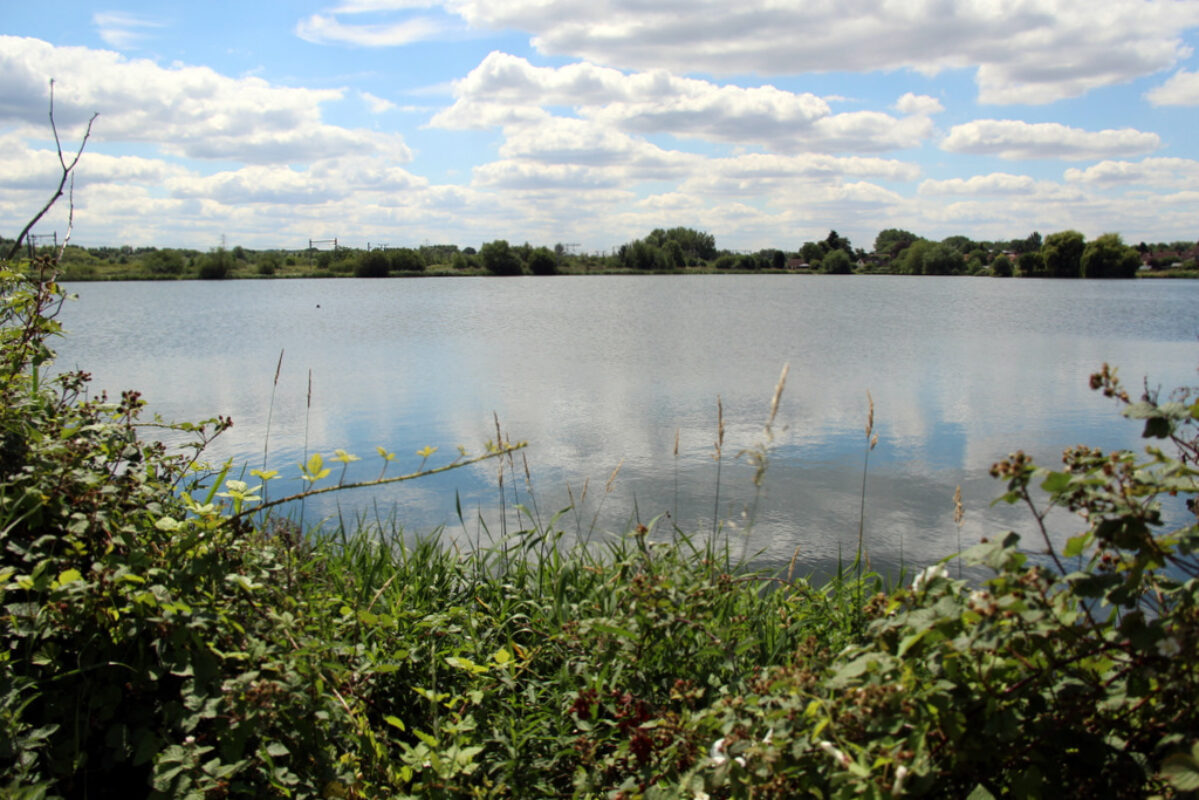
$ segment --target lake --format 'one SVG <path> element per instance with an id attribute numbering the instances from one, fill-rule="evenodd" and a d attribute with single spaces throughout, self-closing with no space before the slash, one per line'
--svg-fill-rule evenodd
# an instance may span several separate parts
<path id="1" fill-rule="evenodd" d="M 1120 419 L 1114 403 L 1089 390 L 1087 377 L 1105 361 L 1118 367 L 1129 387 L 1195 385 L 1199 354 L 1199 281 L 1118 282 L 882 276 L 712 275 L 199 282 L 80 283 L 60 316 L 69 333 L 58 345 L 60 367 L 91 371 L 95 390 L 138 389 L 153 411 L 176 421 L 230 415 L 236 423 L 209 451 L 210 458 L 261 467 L 264 461 L 288 478 L 271 491 L 296 491 L 302 453 L 344 449 L 363 458 L 348 469 L 348 480 L 375 477 L 381 468 L 377 445 L 398 454 L 389 475 L 416 469 L 424 446 L 439 447 L 429 466 L 452 460 L 460 444 L 475 454 L 496 434 L 496 417 L 508 437 L 530 442 L 506 478 L 502 520 L 495 460 L 422 481 L 331 495 L 305 505 L 306 522 L 337 514 L 394 517 L 412 534 L 442 526 L 464 545 L 515 529 L 514 499 L 543 521 L 571 505 L 556 523 L 571 537 L 598 539 L 665 513 L 684 530 L 710 536 L 714 521 L 733 546 L 771 565 L 795 560 L 804 571 L 822 571 L 854 551 L 861 522 L 874 567 L 921 565 L 1008 528 L 1029 530 L 1027 512 L 989 505 L 1003 487 L 987 475 L 992 462 L 1019 448 L 1054 466 L 1064 446 L 1142 447 L 1137 424 Z M 765 443 L 763 427 L 781 367 L 791 368 L 773 431 L 761 492 L 753 486 L 754 468 L 738 453 Z M 861 507 L 868 391 L 873 396 L 878 447 L 869 455 L 864 516 Z M 953 493 L 961 485 L 966 514 L 960 533 L 953 520 Z M 717 398 L 726 427 L 717 489 Z M 1054 525 L 1064 535 L 1078 526 L 1063 516 Z"/>

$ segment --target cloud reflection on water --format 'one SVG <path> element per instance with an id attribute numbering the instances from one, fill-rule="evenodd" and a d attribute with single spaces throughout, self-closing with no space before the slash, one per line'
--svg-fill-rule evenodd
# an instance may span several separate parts
<path id="1" fill-rule="evenodd" d="M 587 532 L 610 473 L 623 463 L 595 529 L 608 532 L 677 508 L 680 528 L 705 533 L 712 529 L 717 396 L 722 397 L 727 425 L 719 517 L 735 524 L 754 495 L 751 467 L 733 456 L 759 442 L 780 366 L 791 363 L 763 494 L 746 549 L 769 563 L 787 563 L 798 546 L 800 567 L 818 571 L 851 554 L 857 540 L 867 388 L 874 395 L 879 446 L 870 456 L 865 525 L 875 565 L 927 562 L 955 549 L 952 494 L 960 483 L 968 509 L 962 537 L 966 545 L 1028 520 L 1019 510 L 988 506 L 1002 488 L 986 474 L 992 462 L 1019 447 L 1054 465 L 1063 446 L 1083 442 L 1104 447 L 1140 446 L 1136 425 L 1118 420 L 1115 406 L 1087 390 L 1087 375 L 1105 361 L 1118 365 L 1133 388 L 1146 373 L 1167 387 L 1195 381 L 1198 285 L 1189 281 L 1092 282 L 770 276 L 544 278 L 540 279 L 364 280 L 76 285 L 82 300 L 66 307 L 60 364 L 85 367 L 110 392 L 136 386 L 167 419 L 231 415 L 237 424 L 213 447 L 212 457 L 260 466 L 275 364 L 286 349 L 270 429 L 270 465 L 290 475 L 304 452 L 344 448 L 364 458 L 348 474 L 354 480 L 377 475 L 376 444 L 398 453 L 390 475 L 414 468 L 425 444 L 442 448 L 432 462 L 495 437 L 494 412 L 511 438 L 526 440 L 536 502 L 544 521 L 588 488 L 587 506 L 562 518 L 567 533 Z M 496 463 L 488 462 L 435 479 L 311 502 L 306 517 L 392 510 L 410 531 L 446 524 L 470 541 L 480 537 L 479 515 L 498 534 Z M 455 490 L 462 501 L 468 528 L 461 531 L 454 511 Z M 523 469 L 516 482 L 518 499 L 528 505 Z M 311 409 L 307 405 L 308 370 L 313 380 Z M 744 533 L 725 525 L 734 543 Z"/>

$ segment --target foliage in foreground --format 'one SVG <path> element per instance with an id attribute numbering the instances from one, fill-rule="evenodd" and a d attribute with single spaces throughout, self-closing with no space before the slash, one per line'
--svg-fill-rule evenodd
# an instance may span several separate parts
<path id="1" fill-rule="evenodd" d="M 1108 369 L 1092 379 L 1161 445 L 1144 456 L 1071 449 L 1060 471 L 1041 470 L 1019 453 L 996 466 L 1009 502 L 1029 503 L 1039 543 L 1049 546 L 1033 490 L 1081 514 L 1086 528 L 1059 553 L 1031 559 L 1012 534 L 964 554 L 994 576 L 974 583 L 951 579 L 944 563 L 925 569 L 911 586 L 887 592 L 878 576 L 839 577 L 823 586 L 736 570 L 726 550 L 677 535 L 661 543 L 651 525 L 597 548 L 561 548 L 554 523 L 465 556 L 432 540 L 408 542 L 394 526 L 307 537 L 286 520 L 247 516 L 257 490 L 239 481 L 209 482 L 195 459 L 227 420 L 189 426 L 196 447 L 179 455 L 138 436 L 139 397 L 88 399 L 82 373 L 46 377 L 57 287 L 3 273 L 0 395 L 0 797 L 686 797 L 1099 796 L 1179 795 L 1199 788 L 1199 675 L 1195 499 L 1198 404 L 1192 396 L 1132 403 Z M 1179 511 L 1177 494 L 1190 499 L 1183 526 L 1165 533 L 1163 520 Z"/>

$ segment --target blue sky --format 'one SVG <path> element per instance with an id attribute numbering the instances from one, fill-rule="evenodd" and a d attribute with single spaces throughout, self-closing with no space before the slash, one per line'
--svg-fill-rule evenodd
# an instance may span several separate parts
<path id="1" fill-rule="evenodd" d="M 88 4 L 49 1 L 6 7 L 0 43 L 0 230 L 11 237 L 48 196 L 59 171 L 46 118 L 49 80 L 55 78 L 56 113 L 65 146 L 77 141 L 91 112 L 100 112 L 77 175 L 73 237 L 76 243 L 211 247 L 221 243 L 290 248 L 332 236 L 349 245 L 479 244 L 495 238 L 604 251 L 659 227 L 681 225 L 710 231 L 722 248 L 794 250 L 834 228 L 868 250 L 878 230 L 898 226 L 935 239 L 957 234 L 992 240 L 1076 228 L 1090 237 L 1113 230 L 1130 242 L 1199 239 L 1199 114 L 1199 0 L 740 0 L 656 0 L 345 0 L 341 2 Z M 40 234 L 67 230 L 64 208 L 38 225 Z"/>

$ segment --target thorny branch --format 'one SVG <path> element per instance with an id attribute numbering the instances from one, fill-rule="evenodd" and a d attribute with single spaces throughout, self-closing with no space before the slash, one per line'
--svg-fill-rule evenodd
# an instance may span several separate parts
<path id="1" fill-rule="evenodd" d="M 54 116 L 54 80 L 50 79 L 50 101 L 49 116 L 51 128 L 55 139 L 58 157 L 62 170 L 60 181 L 55 192 L 42 208 L 27 224 L 17 237 L 6 256 L 6 260 L 12 260 L 18 253 L 21 245 L 30 231 L 42 218 L 64 193 L 69 178 L 71 182 L 71 195 L 67 239 L 69 240 L 71 228 L 73 224 L 73 171 L 81 156 L 92 131 L 92 126 L 99 113 L 95 111 L 89 120 L 79 148 L 69 165 L 64 155 Z M 67 241 L 63 241 L 63 250 Z"/>

